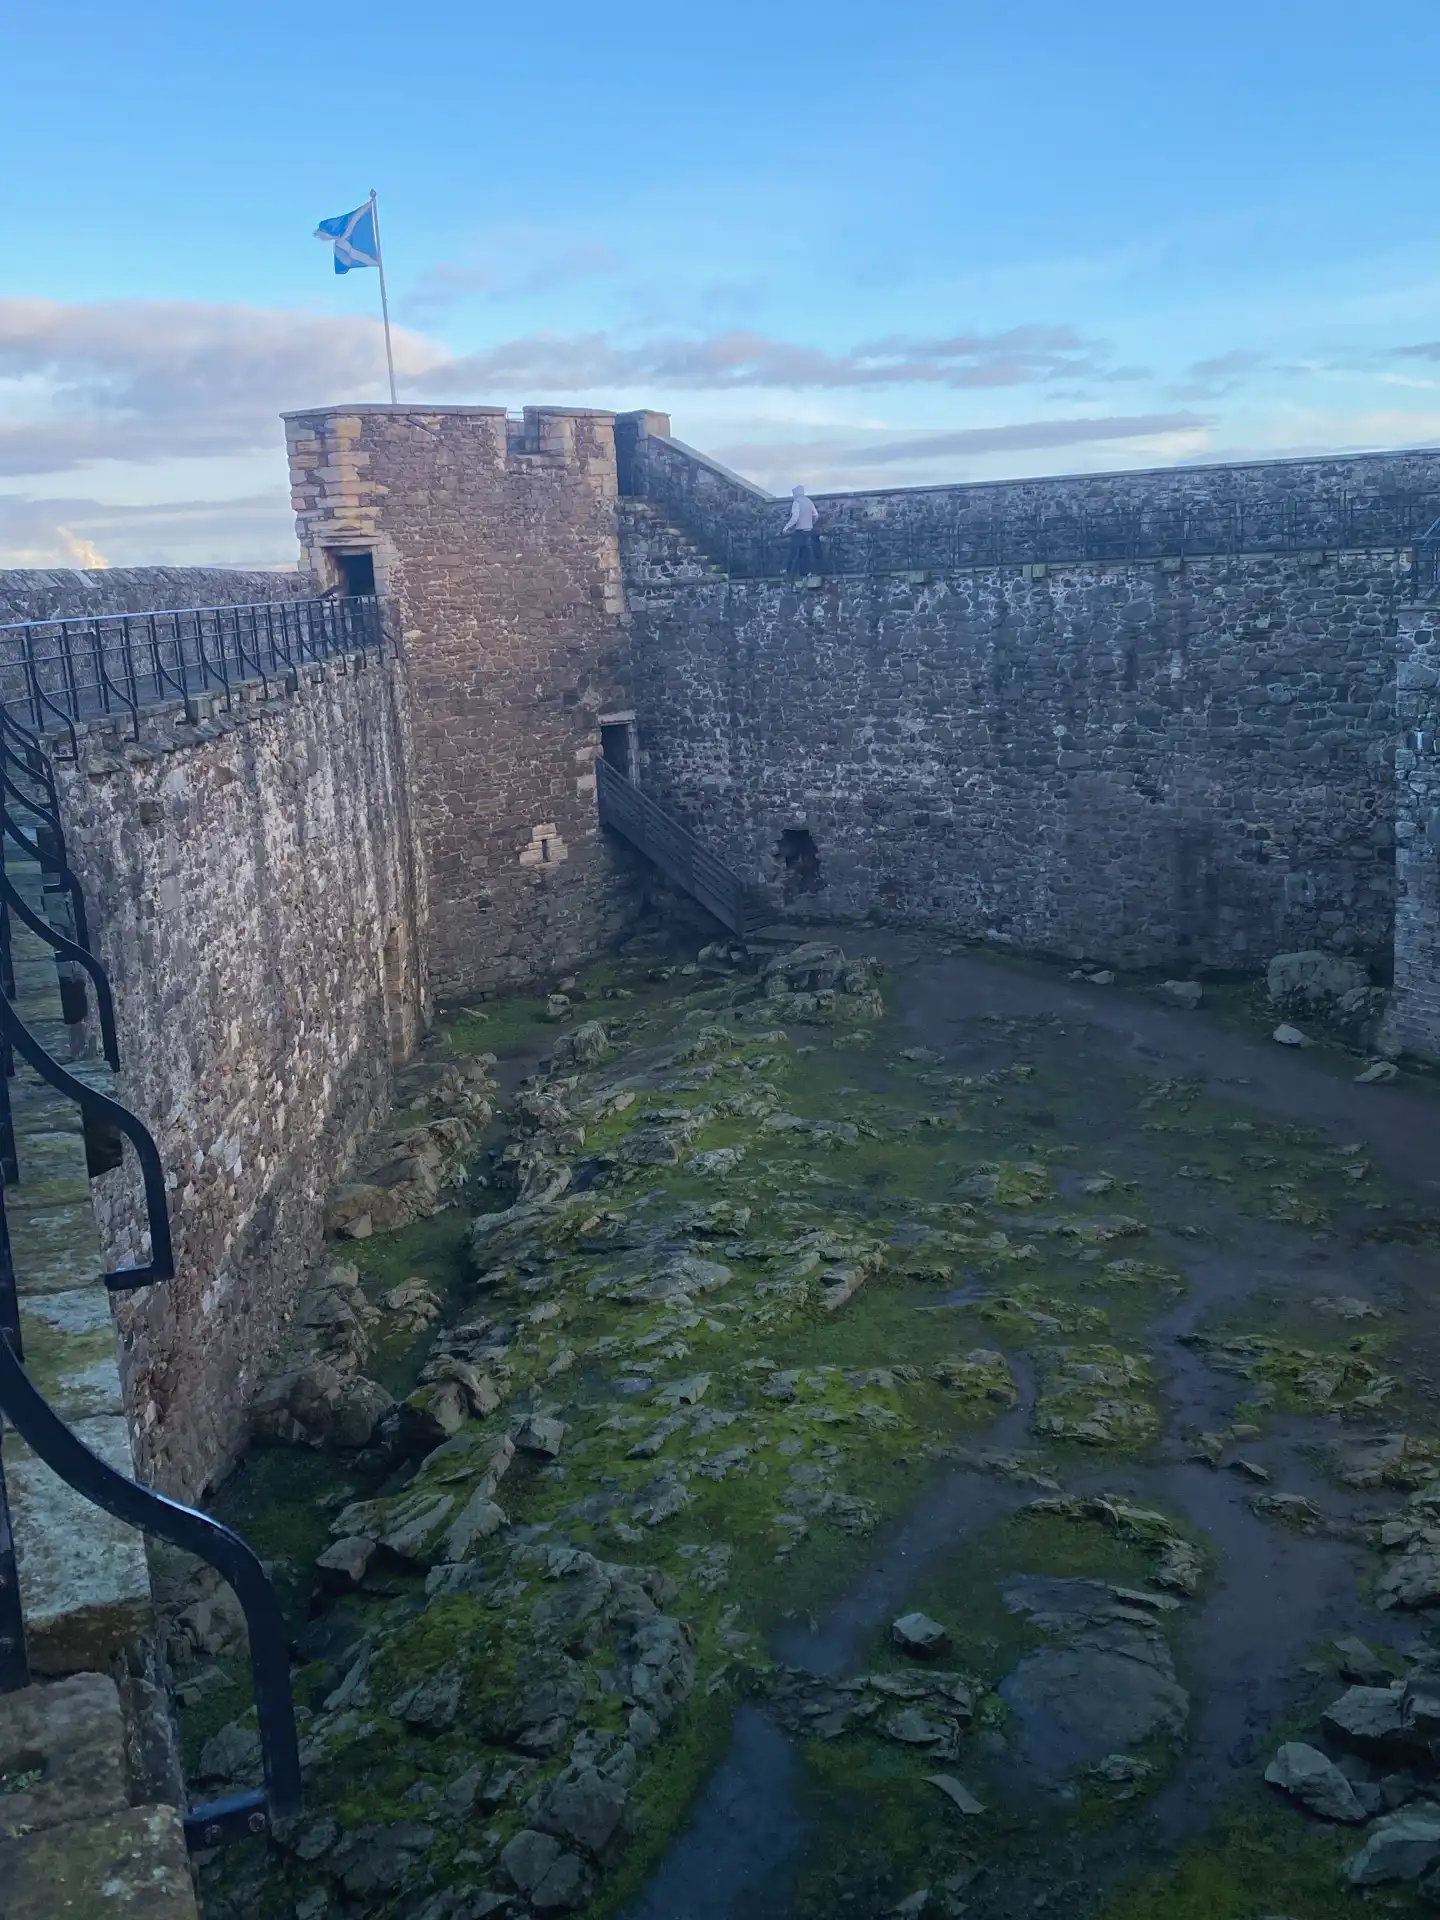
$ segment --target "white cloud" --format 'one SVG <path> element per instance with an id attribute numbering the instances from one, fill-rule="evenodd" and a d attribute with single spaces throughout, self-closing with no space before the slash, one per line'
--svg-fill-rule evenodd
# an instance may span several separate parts
<path id="1" fill-rule="evenodd" d="M 1108 377 L 1107 349 L 1069 327 L 1034 324 L 991 333 L 965 333 L 944 337 L 887 336 L 837 353 L 740 329 L 694 338 L 667 335 L 632 347 L 615 343 L 603 332 L 572 336 L 536 333 L 430 366 L 410 384 L 430 392 L 493 391 L 697 390 L 859 388 L 920 384 L 960 389 L 1001 387 L 1080 376 Z M 1133 370 L 1120 369 L 1115 377 L 1131 377 Z"/>
<path id="2" fill-rule="evenodd" d="M 323 317 L 276 310 L 180 302 L 121 301 L 72 305 L 35 299 L 0 299 L 0 474 L 29 475 L 73 470 L 99 460 L 147 461 L 164 457 L 243 453 L 277 445 L 280 410 L 380 392 L 385 368 L 380 323 L 367 318 Z M 445 355 L 443 350 L 402 329 L 396 336 L 397 369 L 411 376 Z"/>
<path id="3" fill-rule="evenodd" d="M 1063 448 L 1075 451 L 1082 470 L 1094 467 L 1101 447 L 1112 465 L 1118 444 L 1127 463 L 1139 456 L 1147 461 L 1174 460 L 1198 454 L 1207 443 L 1211 421 L 1193 412 L 1024 421 L 989 427 L 859 440 L 832 432 L 822 437 L 718 445 L 715 457 L 774 491 L 784 491 L 798 475 L 815 488 L 834 490 L 937 484 L 988 475 L 1000 455 L 1006 474 L 1030 469 L 1032 464 L 1014 456 Z M 1054 471 L 1054 460 L 1045 460 L 1034 471 Z"/>
<path id="4" fill-rule="evenodd" d="M 293 517 L 285 490 L 280 489 L 235 500 L 166 501 L 150 505 L 117 505 L 86 498 L 46 498 L 0 494 L 0 566 L 43 568 L 144 565 L 224 565 L 259 568 L 294 567 L 297 556 Z"/>

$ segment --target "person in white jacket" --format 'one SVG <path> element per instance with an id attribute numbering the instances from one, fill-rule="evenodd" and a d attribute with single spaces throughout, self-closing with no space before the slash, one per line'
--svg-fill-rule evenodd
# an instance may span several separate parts
<path id="1" fill-rule="evenodd" d="M 791 542 L 786 573 L 792 577 L 815 572 L 819 565 L 819 547 L 815 529 L 819 515 L 814 503 L 807 494 L 803 485 L 797 484 L 792 489 L 792 504 L 789 518 L 783 530 Z"/>

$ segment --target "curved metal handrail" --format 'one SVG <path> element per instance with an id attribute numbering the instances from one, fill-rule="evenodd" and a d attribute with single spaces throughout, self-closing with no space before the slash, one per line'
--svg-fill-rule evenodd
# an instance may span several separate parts
<path id="1" fill-rule="evenodd" d="M 0 1336 L 0 1407 L 33 1452 L 62 1479 L 112 1516 L 203 1559 L 219 1572 L 239 1598 L 249 1633 L 250 1668 L 260 1734 L 264 1789 L 193 1807 L 183 1816 L 188 1845 L 194 1851 L 265 1831 L 271 1821 L 300 1813 L 302 1784 L 289 1664 L 289 1634 L 275 1591 L 257 1556 L 237 1534 L 213 1518 L 147 1489 L 110 1466 L 76 1436 L 33 1385 L 7 1340 Z"/>
<path id="2" fill-rule="evenodd" d="M 88 951 L 92 950 L 82 888 L 78 879 L 61 856 L 48 851 L 42 844 L 38 832 L 34 841 L 28 840 L 8 809 L 3 806 L 3 792 L 0 792 L 0 827 L 42 870 L 56 875 L 70 900 L 77 941 Z M 0 790 L 9 784 L 0 775 Z"/>
<path id="3" fill-rule="evenodd" d="M 300 1812 L 302 1791 L 285 1621 L 275 1591 L 257 1557 L 239 1536 L 216 1520 L 143 1487 L 108 1465 L 77 1437 L 33 1385 L 24 1369 L 4 1203 L 4 1178 L 16 1170 L 7 1081 L 0 1081 L 0 1116 L 9 1164 L 0 1168 L 0 1410 L 36 1455 L 79 1493 L 124 1523 L 144 1529 L 205 1560 L 231 1585 L 246 1616 L 265 1788 L 190 1808 L 183 1821 L 191 1851 L 264 1832 L 271 1821 Z M 103 1274 L 110 1292 L 133 1290 L 172 1278 L 176 1269 L 163 1166 L 154 1138 L 139 1117 L 62 1066 L 32 1033 L 13 1002 L 14 982 L 9 962 L 9 915 L 16 914 L 57 956 L 64 1006 L 65 968 L 79 967 L 93 983 L 105 1057 L 113 1069 L 120 1065 L 113 996 L 105 970 L 92 950 L 82 887 L 68 863 L 53 771 L 43 742 L 0 705 L 0 1071 L 9 1072 L 16 1053 L 46 1082 L 79 1107 L 87 1128 L 97 1122 L 129 1139 L 140 1163 L 150 1239 L 150 1261 Z M 0 1585 L 9 1582 L 0 1616 L 0 1682 L 23 1685 L 28 1673 L 15 1583 L 16 1567 L 0 1480 Z M 75 939 L 35 911 L 3 868 L 6 835 L 67 893 Z M 108 680 L 96 622 L 96 655 L 105 684 L 139 719 L 134 704 Z M 22 830 L 16 811 L 33 821 L 33 840 Z"/>
<path id="4" fill-rule="evenodd" d="M 0 851 L 0 898 L 43 940 L 53 948 L 59 961 L 80 966 L 87 974 L 95 990 L 97 1014 L 101 1030 L 102 1046 L 107 1064 L 116 1072 L 120 1067 L 112 992 L 107 974 L 91 952 L 57 931 L 32 908 L 10 879 L 3 865 L 3 851 Z"/>
<path id="5" fill-rule="evenodd" d="M 110 1291 L 129 1291 L 174 1277 L 173 1245 L 165 1194 L 165 1177 L 157 1146 L 143 1122 L 125 1107 L 66 1071 L 31 1033 L 8 999 L 0 994 L 0 1035 L 44 1080 L 80 1107 L 82 1114 L 117 1129 L 131 1141 L 141 1165 L 151 1240 L 151 1260 L 147 1265 L 116 1269 L 101 1275 Z"/>

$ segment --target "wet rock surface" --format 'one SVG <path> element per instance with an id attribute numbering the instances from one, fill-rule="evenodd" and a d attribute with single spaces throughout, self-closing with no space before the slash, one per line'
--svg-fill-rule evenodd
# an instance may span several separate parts
<path id="1" fill-rule="evenodd" d="M 256 1450 L 222 1499 L 275 1569 L 292 1616 L 308 1811 L 268 1847 L 242 1846 L 204 1869 L 209 1920 L 446 1920 L 567 1913 L 633 1920 L 802 1920 L 908 1912 L 1012 1920 L 1048 1909 L 1102 1920 L 1322 1920 L 1440 1884 L 1440 1669 L 1428 1635 L 1440 1599 L 1439 1210 L 1424 1188 L 1424 1090 L 1355 1088 L 1308 1052 L 1226 1034 L 1203 996 L 956 960 L 923 941 L 878 936 L 679 964 L 641 957 L 572 978 L 522 1017 L 501 1005 L 457 1015 L 419 1090 L 454 1102 L 468 1131 L 437 1175 L 435 1125 L 449 1109 L 401 1116 L 333 1210 L 334 1243 L 255 1409 Z M 192 1779 L 219 1794 L 258 1777 L 238 1625 L 200 1575 L 172 1568 L 164 1596 Z M 1323 1025 L 1313 994 L 1358 991 L 1305 965 L 1286 970 L 1275 1012 Z"/>

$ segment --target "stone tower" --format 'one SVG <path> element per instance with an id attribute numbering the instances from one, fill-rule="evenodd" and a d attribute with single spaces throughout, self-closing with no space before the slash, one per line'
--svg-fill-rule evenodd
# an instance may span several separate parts
<path id="1" fill-rule="evenodd" d="M 287 440 L 303 561 L 324 584 L 352 592 L 378 591 L 391 602 L 407 660 L 417 831 L 428 875 L 432 985 L 442 999 L 565 968 L 600 949 L 626 906 L 611 852 L 598 831 L 594 793 L 601 718 L 629 715 L 628 635 L 617 538 L 615 416 L 586 410 L 526 408 L 522 424 L 493 406 L 393 407 L 380 405 L 329 408 L 286 416 Z"/>

